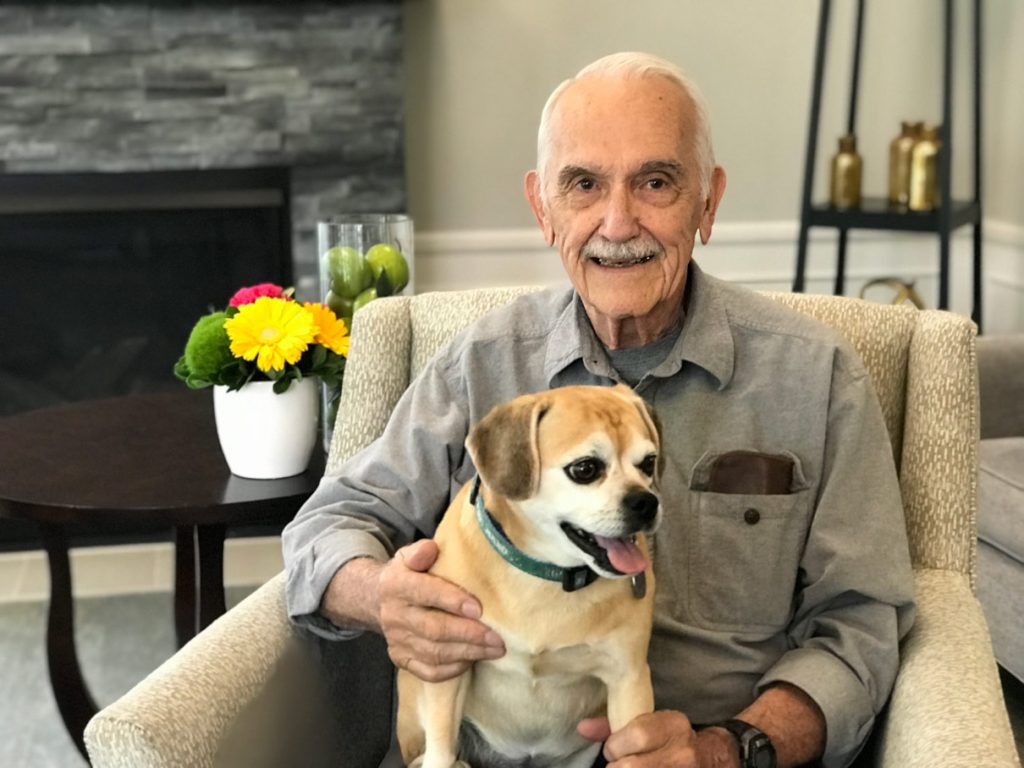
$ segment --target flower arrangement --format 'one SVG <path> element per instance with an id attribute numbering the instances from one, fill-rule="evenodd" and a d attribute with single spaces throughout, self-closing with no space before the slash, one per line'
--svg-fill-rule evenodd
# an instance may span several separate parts
<path id="1" fill-rule="evenodd" d="M 339 391 L 349 347 L 349 328 L 328 306 L 318 303 L 299 303 L 293 299 L 293 289 L 285 289 L 272 283 L 263 283 L 239 289 L 232 297 L 224 311 L 213 311 L 200 318 L 190 333 L 183 354 L 174 367 L 175 376 L 194 389 L 217 385 L 227 386 L 229 391 L 239 389 L 251 381 L 274 381 L 273 392 L 284 393 L 293 382 L 311 376 L 319 376 L 332 390 Z"/>

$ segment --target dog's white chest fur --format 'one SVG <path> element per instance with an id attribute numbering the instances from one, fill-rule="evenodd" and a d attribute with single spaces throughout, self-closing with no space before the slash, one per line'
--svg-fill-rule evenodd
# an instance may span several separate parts
<path id="1" fill-rule="evenodd" d="M 606 695 L 605 684 L 594 674 L 596 669 L 605 667 L 611 660 L 600 646 L 578 645 L 543 649 L 530 648 L 520 641 L 505 634 L 507 655 L 495 661 L 479 662 L 474 666 L 468 688 L 464 716 L 471 721 L 494 748 L 510 758 L 523 758 L 530 754 L 565 754 L 573 739 L 576 724 L 583 719 L 601 713 Z M 577 737 L 580 750 L 588 745 L 584 739 Z M 507 717 L 508 712 L 516 712 L 516 717 Z"/>

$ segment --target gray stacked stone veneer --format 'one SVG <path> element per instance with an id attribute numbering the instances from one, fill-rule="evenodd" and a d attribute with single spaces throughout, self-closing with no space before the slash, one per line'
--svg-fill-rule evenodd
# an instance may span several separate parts
<path id="1" fill-rule="evenodd" d="M 9 174 L 292 166 L 292 216 L 297 277 L 314 274 L 316 220 L 340 212 L 403 211 L 406 203 L 402 148 L 401 11 L 399 2 L 187 2 L 123 0 L 105 3 L 13 2 L 0 5 L 0 172 Z"/>

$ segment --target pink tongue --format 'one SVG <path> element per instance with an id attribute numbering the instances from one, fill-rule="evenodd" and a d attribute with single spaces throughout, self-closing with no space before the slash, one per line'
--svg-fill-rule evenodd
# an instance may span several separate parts
<path id="1" fill-rule="evenodd" d="M 606 550 L 610 563 L 620 572 L 626 574 L 634 574 L 644 571 L 647 566 L 647 561 L 638 546 L 629 540 L 606 538 L 595 535 L 596 542 Z"/>

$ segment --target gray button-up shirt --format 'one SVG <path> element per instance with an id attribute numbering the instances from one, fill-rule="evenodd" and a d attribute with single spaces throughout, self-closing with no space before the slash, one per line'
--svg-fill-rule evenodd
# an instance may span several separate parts
<path id="1" fill-rule="evenodd" d="M 681 710 L 695 723 L 711 723 L 734 716 L 770 684 L 785 681 L 802 689 L 818 703 L 827 721 L 826 766 L 843 766 L 855 757 L 892 688 L 898 664 L 898 643 L 913 622 L 912 578 L 900 495 L 887 433 L 869 377 L 850 345 L 828 328 L 765 297 L 707 276 L 691 263 L 684 326 L 670 353 L 634 389 L 654 406 L 663 426 L 664 471 L 659 482 L 665 518 L 653 541 L 656 588 L 655 625 L 649 654 L 657 707 Z M 292 619 L 323 636 L 351 636 L 316 614 L 326 586 L 338 568 L 354 557 L 388 558 L 396 548 L 432 533 L 450 500 L 475 471 L 463 444 L 470 426 L 497 404 L 521 394 L 572 384 L 608 385 L 619 380 L 575 293 L 562 289 L 527 295 L 493 312 L 459 335 L 428 364 L 399 402 L 382 437 L 323 481 L 283 534 L 288 606 Z M 791 457 L 794 476 L 788 494 L 770 495 L 709 492 L 704 483 L 717 456 L 738 450 Z"/>

